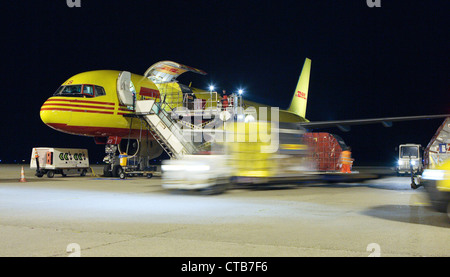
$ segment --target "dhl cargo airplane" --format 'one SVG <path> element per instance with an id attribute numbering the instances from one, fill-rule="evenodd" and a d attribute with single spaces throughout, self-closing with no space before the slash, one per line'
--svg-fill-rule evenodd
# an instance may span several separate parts
<path id="1" fill-rule="evenodd" d="M 56 130 L 71 134 L 94 137 L 96 143 L 110 145 L 119 144 L 119 151 L 134 155 L 137 150 L 144 152 L 148 160 L 160 156 L 163 150 L 148 133 L 139 120 L 134 120 L 129 116 L 135 113 L 133 102 L 129 100 L 122 100 L 120 92 L 124 83 L 120 80 L 128 78 L 130 90 L 134 95 L 135 100 L 163 99 L 168 102 L 175 103 L 183 103 L 183 95 L 192 95 L 197 98 L 207 100 L 211 96 L 210 92 L 181 84 L 176 81 L 177 77 L 186 72 L 192 72 L 205 75 L 204 71 L 170 61 L 162 61 L 151 66 L 143 75 L 111 70 L 100 70 L 81 73 L 71 77 L 62 84 L 50 98 L 45 101 L 40 110 L 40 117 L 45 124 Z M 350 125 L 359 124 L 382 123 L 386 126 L 395 121 L 426 119 L 445 117 L 449 115 L 414 116 L 335 121 L 311 122 L 305 118 L 306 112 L 311 65 L 311 60 L 306 58 L 290 105 L 287 110 L 279 110 L 279 121 L 293 123 L 308 129 L 336 126 L 342 128 Z M 258 111 L 260 107 L 270 108 L 270 106 L 249 101 L 243 101 L 243 108 L 254 107 Z M 106 176 L 110 170 L 115 175 L 115 168 L 105 169 Z M 132 145 L 129 149 L 130 141 Z"/>

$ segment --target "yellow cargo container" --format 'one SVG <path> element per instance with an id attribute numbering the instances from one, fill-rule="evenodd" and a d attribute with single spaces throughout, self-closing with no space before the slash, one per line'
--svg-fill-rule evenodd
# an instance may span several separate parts
<path id="1" fill-rule="evenodd" d="M 230 169 L 230 175 L 242 180 L 248 179 L 249 182 L 265 183 L 266 182 L 282 182 L 286 177 L 296 181 L 305 174 L 306 154 L 307 147 L 302 143 L 301 136 L 301 131 L 296 130 L 292 131 L 288 134 L 282 132 L 278 127 L 272 126 L 270 122 L 263 122 L 233 122 L 225 125 L 225 153 L 228 157 L 228 165 Z"/>
<path id="2" fill-rule="evenodd" d="M 422 179 L 423 184 L 428 195 L 430 199 L 432 205 L 437 211 L 442 212 L 447 214 L 450 220 L 450 159 L 448 159 L 440 165 L 435 168 L 431 169 L 427 169 L 423 172 Z"/>

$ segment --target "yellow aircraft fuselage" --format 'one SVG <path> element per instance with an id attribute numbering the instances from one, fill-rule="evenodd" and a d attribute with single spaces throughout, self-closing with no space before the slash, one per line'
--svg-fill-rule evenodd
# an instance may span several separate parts
<path id="1" fill-rule="evenodd" d="M 101 138 L 116 137 L 137 139 L 148 135 L 142 121 L 125 116 L 135 113 L 132 107 L 122 105 L 119 100 L 117 92 L 117 81 L 121 71 L 109 70 L 98 70 L 78 74 L 65 81 L 52 97 L 45 101 L 40 110 L 40 117 L 45 124 L 54 129 L 66 133 Z M 172 100 L 178 97 L 178 101 L 182 103 L 182 87 L 176 82 L 163 84 L 164 90 L 159 84 L 159 87 L 147 77 L 131 73 L 131 83 L 133 84 L 137 100 L 165 98 Z M 308 122 L 304 117 L 305 113 L 311 60 L 306 59 L 300 78 L 289 109 L 279 111 L 279 122 Z M 260 107 L 266 107 L 270 110 L 270 106 L 244 100 L 244 107 L 253 106 L 258 114 Z M 160 68 L 160 72 L 167 74 L 178 74 L 179 70 L 170 66 Z M 207 93 L 207 91 L 194 88 L 189 88 L 195 93 Z M 195 72 L 201 71 L 187 66 L 182 69 L 188 69 Z M 153 139 L 151 135 L 147 137 Z"/>

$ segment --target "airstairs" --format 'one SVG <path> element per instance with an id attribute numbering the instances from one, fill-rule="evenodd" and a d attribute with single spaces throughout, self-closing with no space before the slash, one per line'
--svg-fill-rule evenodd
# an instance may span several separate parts
<path id="1" fill-rule="evenodd" d="M 172 158 L 178 159 L 185 155 L 193 154 L 198 151 L 197 147 L 192 140 L 185 137 L 179 124 L 171 116 L 164 107 L 165 102 L 155 102 L 155 100 L 143 100 L 139 101 L 136 101 L 136 116 L 137 116 L 145 120 L 148 124 L 147 129 L 168 155 Z"/>
<path id="2" fill-rule="evenodd" d="M 241 96 L 234 96 L 230 99 L 235 99 L 231 105 L 223 106 L 219 100 L 217 92 L 193 92 L 191 88 L 180 84 L 173 80 L 152 80 L 157 86 L 162 96 L 155 99 L 137 99 L 135 88 L 131 81 L 131 73 L 124 71 L 119 76 L 117 82 L 117 90 L 120 103 L 129 108 L 135 110 L 135 114 L 128 117 L 136 117 L 147 123 L 140 126 L 142 132 L 142 127 L 146 128 L 167 154 L 173 159 L 179 159 L 186 155 L 190 155 L 200 151 L 204 151 L 211 147 L 211 142 L 206 139 L 211 137 L 205 127 L 209 123 L 213 123 L 217 120 L 227 121 L 233 118 L 237 114 L 242 112 L 243 101 Z M 188 119 L 194 118 L 193 122 Z"/>

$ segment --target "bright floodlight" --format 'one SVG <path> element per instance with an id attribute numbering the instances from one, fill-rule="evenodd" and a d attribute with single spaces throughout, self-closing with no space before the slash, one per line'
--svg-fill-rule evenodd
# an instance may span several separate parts
<path id="1" fill-rule="evenodd" d="M 240 89 L 238 91 L 239 95 L 242 95 L 243 91 L 244 90 Z"/>
<path id="2" fill-rule="evenodd" d="M 214 85 L 210 85 L 209 88 L 210 91 L 213 91 L 215 89 Z"/>

